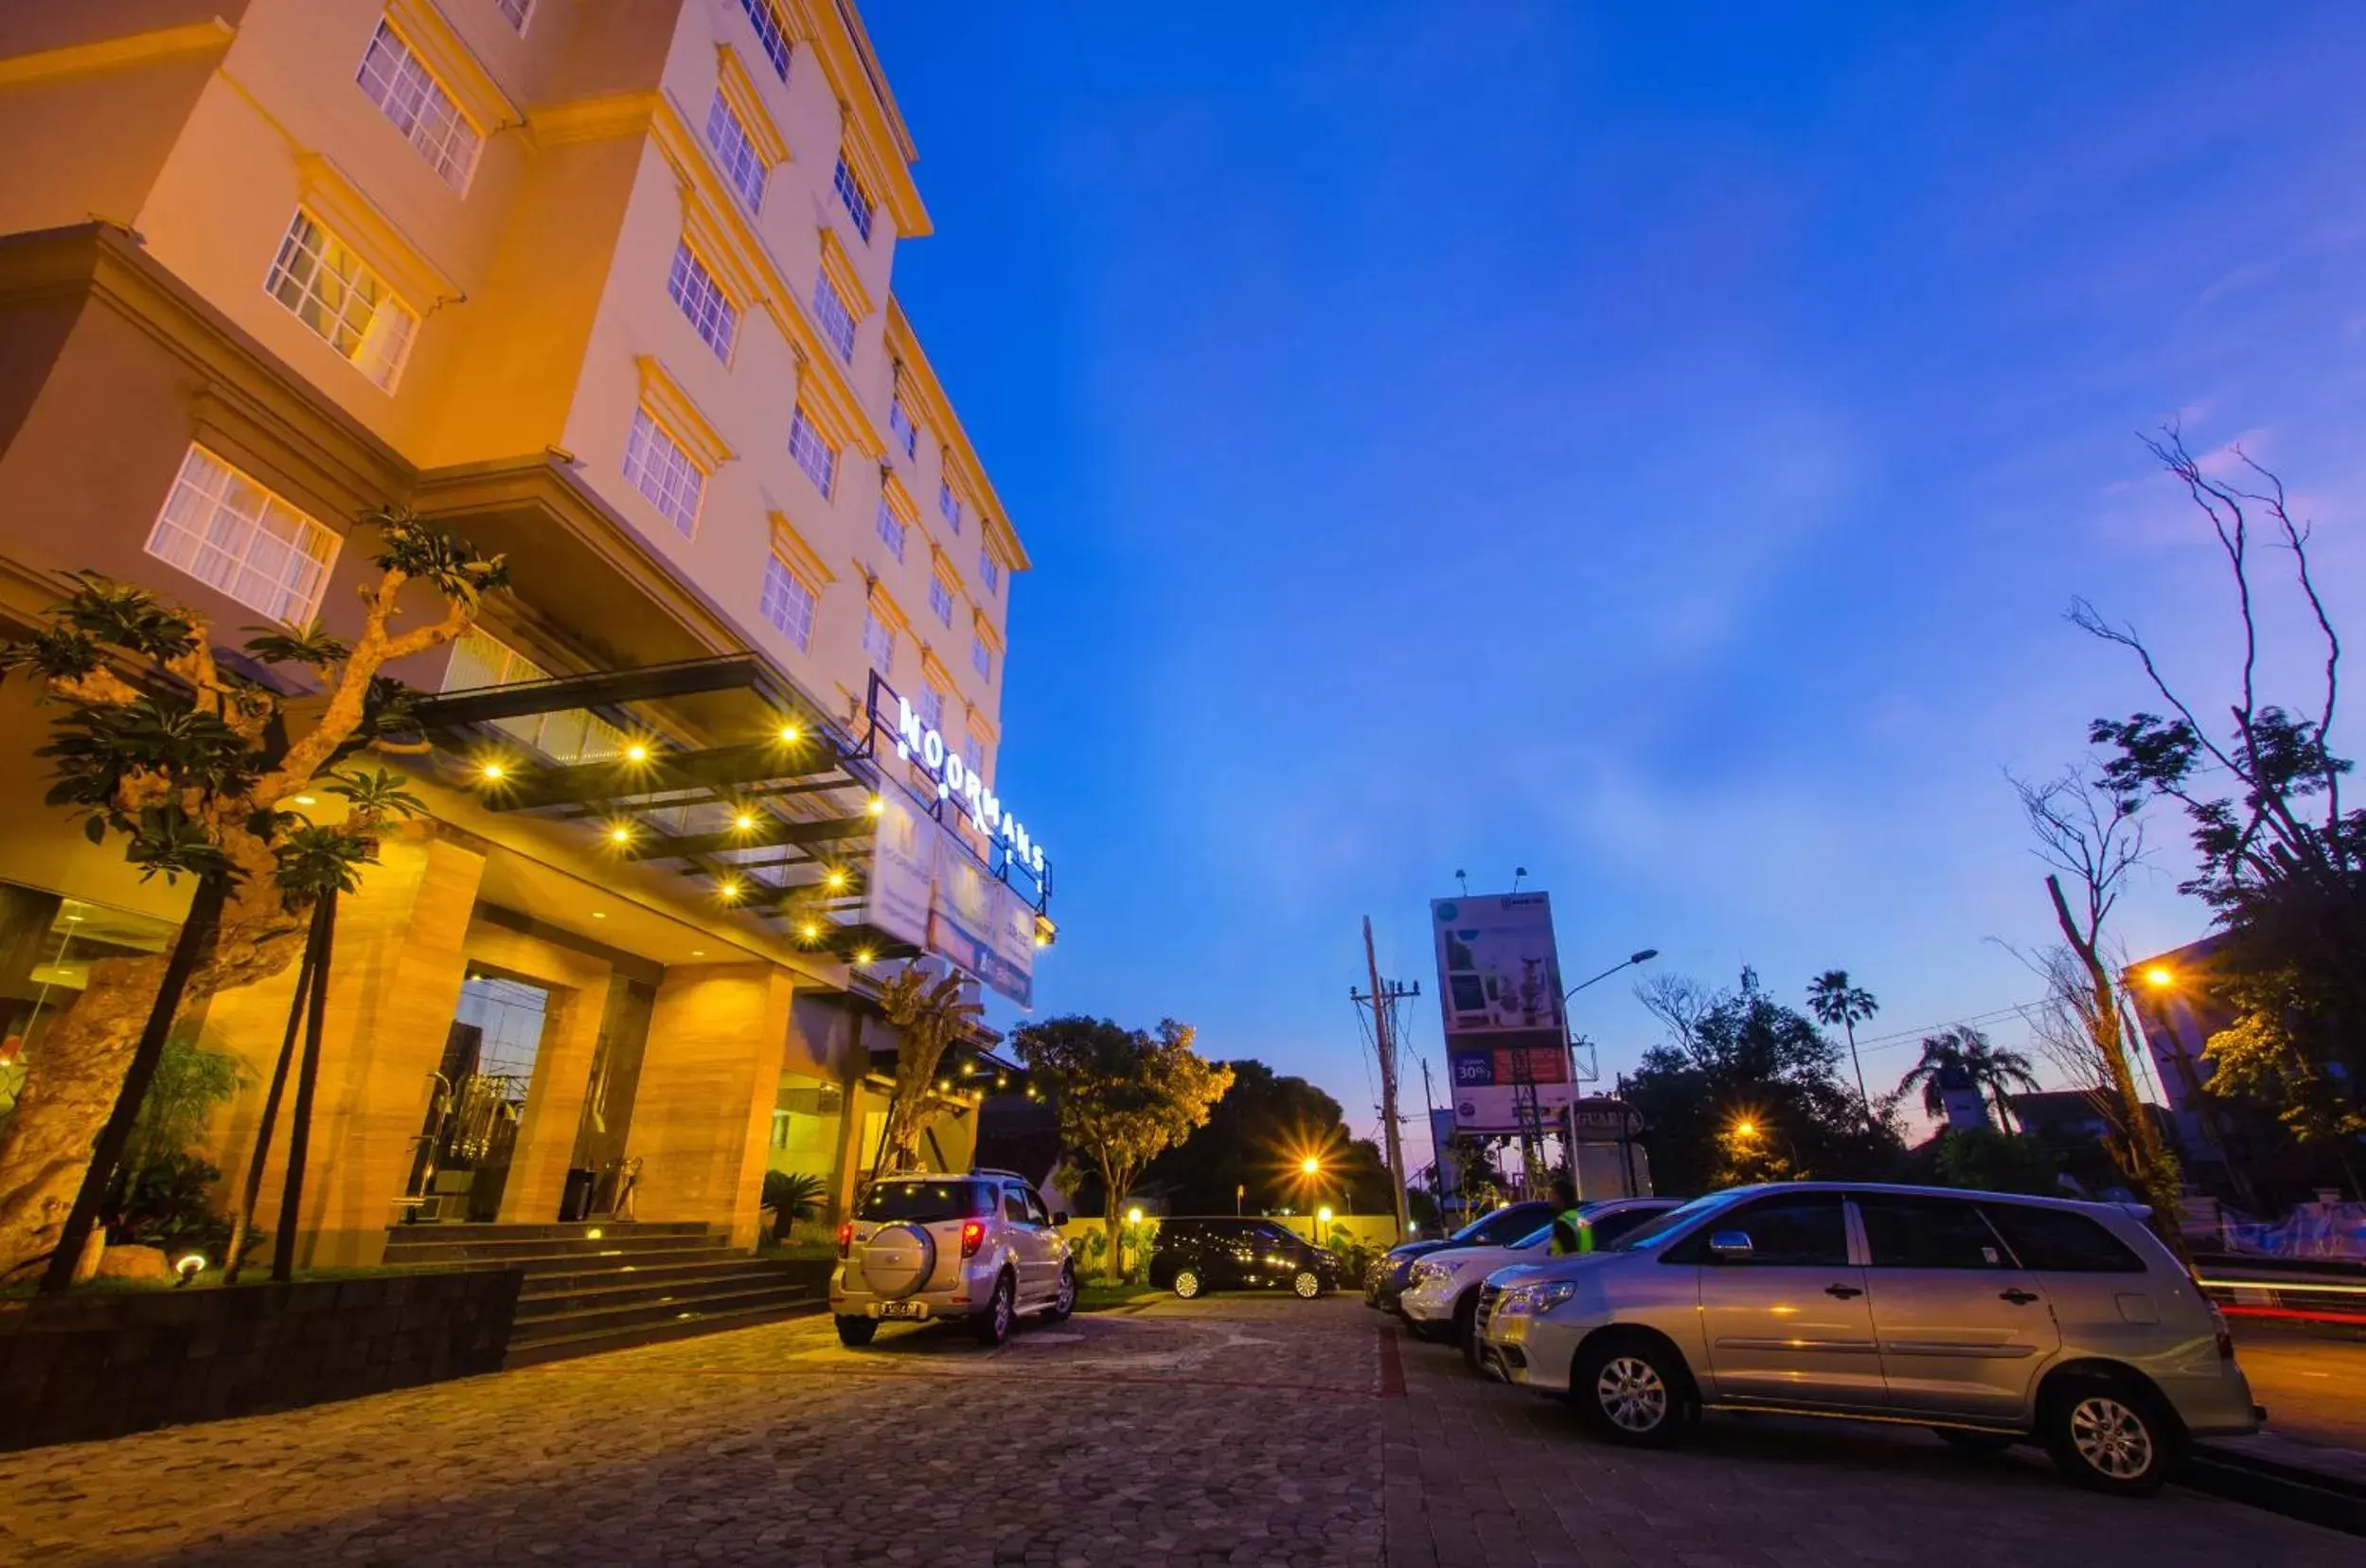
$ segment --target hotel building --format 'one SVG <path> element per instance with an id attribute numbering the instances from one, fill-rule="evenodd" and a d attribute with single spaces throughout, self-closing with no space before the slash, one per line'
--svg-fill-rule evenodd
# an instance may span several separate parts
<path id="1" fill-rule="evenodd" d="M 375 508 L 401 506 L 508 559 L 514 580 L 468 638 L 392 670 L 434 700 L 436 755 L 396 760 L 432 813 L 397 835 L 341 914 L 301 1234 L 309 1264 L 372 1264 L 405 1218 L 544 1223 L 605 1213 L 630 1183 L 635 1219 L 706 1223 L 751 1246 L 767 1169 L 815 1174 L 843 1208 L 876 1145 L 894 1039 L 871 1002 L 888 948 L 860 922 L 863 802 L 910 773 L 869 739 L 876 675 L 989 788 L 997 768 L 1009 594 L 1029 561 L 891 287 L 898 247 L 929 233 L 909 136 L 850 0 L 128 0 L 0 10 L 0 634 L 22 635 L 81 568 L 148 587 L 206 617 L 222 645 L 271 622 L 354 630 Z M 189 891 L 146 882 L 42 800 L 44 714 L 18 679 L 0 699 L 0 1026 L 28 1060 L 98 955 L 163 948 Z M 215 998 L 201 1041 L 246 1059 L 249 1083 L 216 1119 L 209 1155 L 237 1182 L 295 978 Z M 975 1113 L 945 1118 L 925 1151 L 933 1165 L 967 1167 Z M 782 730 L 781 758 L 749 759 Z"/>

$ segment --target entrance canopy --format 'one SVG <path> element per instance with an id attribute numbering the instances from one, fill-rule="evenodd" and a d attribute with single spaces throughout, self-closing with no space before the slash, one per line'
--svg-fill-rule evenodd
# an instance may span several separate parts
<path id="1" fill-rule="evenodd" d="M 719 905 L 771 922 L 792 943 L 860 964 L 914 957 L 920 950 L 863 922 L 863 882 L 885 779 L 870 752 L 751 653 L 454 690 L 413 704 L 449 781 L 471 791 L 490 810 L 525 812 L 581 824 L 587 854 L 671 863 Z"/>

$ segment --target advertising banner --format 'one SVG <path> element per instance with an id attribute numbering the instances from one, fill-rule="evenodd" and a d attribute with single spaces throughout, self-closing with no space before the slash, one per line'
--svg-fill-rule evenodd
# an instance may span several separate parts
<path id="1" fill-rule="evenodd" d="M 1023 898 L 989 873 L 942 826 L 898 791 L 884 792 L 864 902 L 866 923 L 945 959 L 1023 1007 L 1032 1005 L 1035 911 Z"/>
<path id="2" fill-rule="evenodd" d="M 1572 1097 L 1561 982 L 1547 895 L 1539 892 L 1433 900 L 1432 912 L 1441 1007 L 1455 1125 L 1463 1132 L 1509 1133 L 1521 1131 L 1527 1102 L 1541 1132 L 1555 1132 Z"/>

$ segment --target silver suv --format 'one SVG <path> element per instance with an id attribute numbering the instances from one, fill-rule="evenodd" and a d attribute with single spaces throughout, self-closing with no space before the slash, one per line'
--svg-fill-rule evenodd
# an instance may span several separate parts
<path id="1" fill-rule="evenodd" d="M 1011 1172 L 980 1169 L 964 1176 L 920 1173 L 884 1177 L 871 1185 L 838 1233 L 839 1263 L 830 1279 L 829 1301 L 841 1342 L 850 1347 L 870 1344 L 881 1322 L 966 1318 L 987 1346 L 1003 1344 L 1022 1312 L 1040 1312 L 1055 1322 L 1072 1312 L 1077 1285 L 1068 1245 L 1058 1227 L 1067 1216 L 1050 1212 L 1030 1182 Z"/>
<path id="2" fill-rule="evenodd" d="M 2190 1437 L 2254 1433 L 2261 1421 L 2223 1320 L 2186 1270 L 2132 1212 L 2115 1205 L 1948 1189 L 1804 1183 L 1733 1189 L 1693 1201 L 1609 1249 L 1525 1272 L 1499 1299 L 1485 1328 L 1485 1351 L 1516 1384 L 1572 1396 L 1590 1424 L 1614 1442 L 1654 1447 L 1673 1441 L 1690 1415 L 1706 1407 L 1913 1422 L 1966 1449 L 1999 1449 L 2027 1438 L 2042 1442 L 2065 1474 L 2100 1490 L 2143 1494 L 2157 1489 Z"/>

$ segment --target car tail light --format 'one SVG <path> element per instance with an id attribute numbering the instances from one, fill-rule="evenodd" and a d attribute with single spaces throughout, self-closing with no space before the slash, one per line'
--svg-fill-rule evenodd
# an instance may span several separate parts
<path id="1" fill-rule="evenodd" d="M 965 1259 L 972 1256 L 979 1251 L 985 1238 L 986 1228 L 983 1221 L 971 1220 L 963 1222 L 960 1233 L 960 1254 Z"/>
<path id="2" fill-rule="evenodd" d="M 851 1221 L 845 1221 L 838 1227 L 836 1239 L 838 1254 L 842 1258 L 848 1256 L 853 1237 L 853 1226 Z"/>

